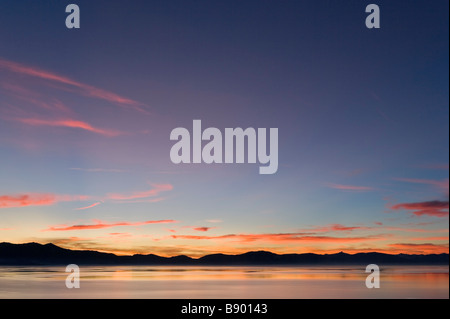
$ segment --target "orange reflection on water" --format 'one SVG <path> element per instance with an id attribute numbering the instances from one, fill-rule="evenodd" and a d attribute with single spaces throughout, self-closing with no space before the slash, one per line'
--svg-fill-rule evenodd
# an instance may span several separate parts
<path id="1" fill-rule="evenodd" d="M 365 267 L 345 266 L 326 267 L 322 266 L 294 267 L 195 267 L 103 266 L 81 266 L 81 289 L 67 289 L 64 284 L 67 274 L 64 267 L 0 267 L 0 298 L 164 298 L 205 298 L 228 299 L 327 298 L 449 298 L 449 266 L 393 266 L 381 267 L 381 289 L 367 289 L 365 282 L 367 275 Z"/>
<path id="2" fill-rule="evenodd" d="M 143 266 L 112 266 L 89 269 L 91 267 L 86 267 L 82 273 L 82 279 L 101 280 L 185 280 L 250 280 L 254 279 L 265 280 L 360 280 L 367 276 L 364 268 L 347 266 L 341 267 L 213 267 L 192 267 L 172 266 L 168 267 L 160 266 L 153 267 Z M 435 268 L 431 271 L 421 266 L 410 266 L 404 267 L 393 266 L 381 268 L 381 274 L 382 280 L 409 281 L 440 282 L 448 277 L 448 267 Z"/>

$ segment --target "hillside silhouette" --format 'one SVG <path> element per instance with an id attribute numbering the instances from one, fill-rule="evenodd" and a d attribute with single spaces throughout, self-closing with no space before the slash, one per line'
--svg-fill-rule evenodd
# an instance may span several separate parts
<path id="1" fill-rule="evenodd" d="M 26 243 L 22 244 L 0 243 L 0 265 L 65 265 L 69 264 L 88 265 L 187 265 L 198 266 L 202 265 L 209 266 L 219 265 L 223 266 L 246 265 L 360 265 L 376 264 L 391 265 L 449 265 L 449 254 L 410 255 L 406 254 L 389 254 L 373 252 L 367 253 L 348 254 L 343 252 L 323 255 L 310 253 L 300 254 L 277 254 L 265 251 L 249 252 L 237 255 L 215 254 L 207 255 L 197 259 L 186 256 L 163 257 L 152 254 L 137 254 L 130 256 L 120 256 L 110 253 L 93 251 L 64 249 L 53 244 Z"/>

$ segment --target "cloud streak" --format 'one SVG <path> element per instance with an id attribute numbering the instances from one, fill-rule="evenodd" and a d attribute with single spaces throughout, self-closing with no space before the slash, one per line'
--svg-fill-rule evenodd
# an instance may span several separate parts
<path id="1" fill-rule="evenodd" d="M 31 206 L 49 206 L 55 204 L 57 200 L 56 196 L 52 194 L 39 194 L 36 193 L 32 194 L 8 195 L 0 195 L 0 208 L 24 207 Z"/>
<path id="2" fill-rule="evenodd" d="M 170 191 L 173 190 L 173 186 L 169 184 L 152 184 L 153 188 L 149 190 L 143 191 L 134 192 L 125 194 L 121 193 L 109 193 L 107 196 L 108 199 L 118 201 L 135 201 L 157 196 L 162 192 Z"/>
<path id="3" fill-rule="evenodd" d="M 117 173 L 121 173 L 128 172 L 128 170 L 115 169 L 97 168 L 70 168 L 70 170 L 86 172 L 106 172 Z"/>
<path id="4" fill-rule="evenodd" d="M 345 185 L 339 184 L 327 183 L 326 186 L 333 189 L 348 191 L 357 191 L 361 192 L 375 190 L 371 187 L 363 186 Z"/>
<path id="5" fill-rule="evenodd" d="M 437 188 L 442 191 L 446 192 L 448 195 L 449 189 L 449 179 L 441 180 L 443 181 L 435 180 L 422 179 L 402 178 L 396 178 L 393 180 L 410 183 L 421 184 L 431 185 Z"/>
<path id="6" fill-rule="evenodd" d="M 358 226 L 346 226 L 339 224 L 329 224 L 331 225 L 319 226 L 311 229 L 307 229 L 301 230 L 306 232 L 310 231 L 316 233 L 321 232 L 319 233 L 326 232 L 342 232 L 340 231 L 347 232 L 361 230 L 366 230 L 373 229 L 372 227 Z"/>
<path id="7" fill-rule="evenodd" d="M 62 202 L 89 201 L 96 201 L 96 202 L 88 206 L 79 207 L 74 210 L 83 210 L 95 207 L 106 201 L 110 201 L 117 204 L 126 203 L 153 203 L 161 201 L 165 199 L 164 197 L 156 197 L 162 192 L 173 190 L 173 186 L 169 184 L 152 184 L 153 188 L 149 190 L 140 192 L 136 192 L 128 194 L 121 194 L 117 193 L 111 194 L 101 197 L 97 197 L 86 195 L 69 195 L 44 193 L 32 193 L 8 195 L 0 195 L 0 209 L 5 208 L 19 207 L 36 206 L 50 206 Z"/>
<path id="8" fill-rule="evenodd" d="M 28 125 L 37 126 L 45 126 L 60 127 L 81 129 L 87 131 L 98 134 L 108 137 L 115 137 L 123 134 L 123 132 L 118 131 L 114 130 L 110 130 L 97 128 L 86 122 L 71 119 L 57 120 L 47 120 L 32 118 L 16 119 L 20 122 Z"/>
<path id="9" fill-rule="evenodd" d="M 48 193 L 29 193 L 27 194 L 3 195 L 0 196 L 0 209 L 3 208 L 26 207 L 31 206 L 50 206 L 56 204 L 60 202 L 85 201 L 92 199 L 90 196 L 82 195 L 60 195 Z"/>
<path id="10" fill-rule="evenodd" d="M 4 90 L 8 91 L 11 95 L 28 103 L 39 107 L 47 111 L 57 112 L 65 114 L 73 114 L 72 110 L 57 99 L 53 98 L 49 101 L 43 101 L 41 94 L 19 85 L 4 82 L 0 82 L 0 87 Z"/>
<path id="11" fill-rule="evenodd" d="M 196 231 L 202 232 L 206 232 L 216 227 L 193 227 L 192 229 Z"/>
<path id="12" fill-rule="evenodd" d="M 173 235 L 170 237 L 174 239 L 195 240 L 233 240 L 240 243 L 246 243 L 260 241 L 264 242 L 277 243 L 295 242 L 310 243 L 347 243 L 364 242 L 370 240 L 378 240 L 378 236 L 352 237 L 344 237 L 322 236 L 313 236 L 303 233 L 276 233 L 274 234 L 230 234 L 218 236 L 208 236 L 186 235 Z"/>
<path id="13" fill-rule="evenodd" d="M 5 69 L 11 72 L 18 74 L 41 79 L 66 85 L 78 89 L 81 94 L 87 96 L 97 98 L 123 106 L 130 107 L 144 113 L 148 113 L 148 111 L 144 110 L 141 103 L 121 96 L 117 94 L 82 83 L 71 79 L 48 71 L 10 61 L 0 58 L 0 68 Z"/>
<path id="14" fill-rule="evenodd" d="M 85 207 L 78 208 L 74 209 L 78 211 L 80 210 L 84 210 L 92 208 L 97 206 L 101 204 L 103 202 L 97 202 L 93 204 Z"/>
<path id="15" fill-rule="evenodd" d="M 122 222 L 110 223 L 98 220 L 94 220 L 94 224 L 75 225 L 69 226 L 65 225 L 57 226 L 51 226 L 47 229 L 42 231 L 61 231 L 84 230 L 92 230 L 110 228 L 114 227 L 129 226 L 140 226 L 152 224 L 158 224 L 175 223 L 179 221 L 173 220 L 153 220 L 138 222 Z"/>
<path id="16" fill-rule="evenodd" d="M 394 210 L 406 210 L 413 211 L 412 214 L 416 216 L 426 216 L 439 217 L 441 218 L 450 216 L 448 211 L 449 207 L 449 201 L 426 201 L 428 202 L 407 203 L 403 203 L 395 205 L 391 207 Z"/>

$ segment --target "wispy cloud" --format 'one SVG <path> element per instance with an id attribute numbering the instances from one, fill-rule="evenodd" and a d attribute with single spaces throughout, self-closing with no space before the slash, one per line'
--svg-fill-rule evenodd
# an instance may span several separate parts
<path id="1" fill-rule="evenodd" d="M 390 226 L 386 226 L 378 222 L 374 224 L 377 226 L 347 226 L 339 224 L 333 224 L 322 226 L 318 226 L 308 229 L 302 229 L 298 231 L 305 232 L 310 232 L 313 234 L 317 234 L 331 232 L 343 232 L 366 231 L 385 231 L 390 232 L 394 231 L 407 232 L 416 232 L 425 233 L 429 232 L 434 233 L 440 233 L 447 232 L 448 234 L 448 229 L 427 229 L 419 226 L 427 226 L 425 225 L 419 225 L 415 224 L 416 227 L 404 227 Z"/>
<path id="2" fill-rule="evenodd" d="M 164 192 L 173 190 L 173 186 L 169 184 L 152 184 L 153 188 L 149 190 L 144 191 L 140 191 L 129 193 L 123 194 L 125 193 L 109 193 L 106 198 L 117 201 L 121 201 L 138 200 L 157 196 L 162 192 Z"/>
<path id="3" fill-rule="evenodd" d="M 52 194 L 21 194 L 19 195 L 4 195 L 0 196 L 0 208 L 22 207 L 31 206 L 47 206 L 55 204 L 57 200 L 56 196 Z"/>
<path id="4" fill-rule="evenodd" d="M 163 201 L 167 199 L 166 197 L 159 197 L 157 198 L 148 198 L 144 199 L 128 200 L 114 200 L 113 202 L 117 204 L 123 204 L 142 203 L 155 203 Z"/>
<path id="5" fill-rule="evenodd" d="M 119 239 L 125 238 L 129 238 L 133 237 L 133 234 L 125 232 L 124 234 L 124 232 L 118 233 L 120 232 L 116 232 L 114 233 L 110 233 L 108 234 L 108 238 Z"/>
<path id="6" fill-rule="evenodd" d="M 24 86 L 18 84 L 0 81 L 0 86 L 3 90 L 11 95 L 16 98 L 38 107 L 44 110 L 66 114 L 74 114 L 74 112 L 67 106 L 59 100 L 55 98 L 49 98 L 45 99 L 41 94 Z"/>
<path id="7" fill-rule="evenodd" d="M 435 229 L 415 228 L 410 228 L 391 226 L 386 226 L 381 228 L 379 228 L 388 231 L 397 231 L 404 232 L 423 233 L 448 233 L 449 231 L 449 229 Z"/>
<path id="8" fill-rule="evenodd" d="M 4 90 L 16 96 L 17 97 L 37 98 L 41 95 L 40 94 L 23 86 L 13 83 L 15 84 L 5 81 L 0 81 L 0 87 Z"/>
<path id="9" fill-rule="evenodd" d="M 394 210 L 406 210 L 413 211 L 412 214 L 416 216 L 421 216 L 446 217 L 450 216 L 448 210 L 449 208 L 449 201 L 439 201 L 435 200 L 437 201 L 432 201 L 412 203 L 403 203 L 395 205 L 391 207 Z"/>
<path id="10" fill-rule="evenodd" d="M 111 92 L 91 86 L 51 72 L 34 67 L 28 66 L 0 58 L 0 67 L 14 73 L 57 83 L 65 85 L 69 87 L 75 88 L 83 95 L 100 99 L 117 104 L 121 106 L 130 107 L 141 112 L 149 113 L 144 109 L 142 108 L 142 104 L 138 102 L 121 96 L 115 93 Z"/>
<path id="11" fill-rule="evenodd" d="M 97 202 L 95 203 L 94 203 L 91 205 L 84 207 L 77 208 L 74 210 L 84 210 L 92 208 L 97 206 L 101 204 L 103 202 Z"/>
<path id="12" fill-rule="evenodd" d="M 331 225 L 320 226 L 314 227 L 310 229 L 303 229 L 300 231 L 317 233 L 330 232 L 347 232 L 359 230 L 367 230 L 372 229 L 372 227 L 360 226 L 345 226 L 341 224 L 329 224 Z"/>
<path id="13" fill-rule="evenodd" d="M 119 131 L 115 130 L 102 129 L 97 128 L 86 122 L 75 120 L 70 119 L 56 120 L 46 120 L 34 118 L 20 118 L 16 120 L 22 123 L 34 126 L 45 126 L 60 127 L 80 129 L 108 137 L 115 137 L 123 134 L 124 133 Z"/>
<path id="14" fill-rule="evenodd" d="M 330 188 L 347 191 L 356 191 L 361 192 L 374 190 L 374 188 L 366 186 L 345 185 L 340 184 L 326 183 L 326 186 Z"/>
<path id="15" fill-rule="evenodd" d="M 115 173 L 120 173 L 129 172 L 128 170 L 116 169 L 98 168 L 69 168 L 69 170 L 79 171 L 86 172 L 98 172 Z"/>
<path id="16" fill-rule="evenodd" d="M 0 195 L 0 208 L 24 207 L 31 206 L 50 206 L 60 202 L 83 201 L 89 200 L 91 198 L 89 196 L 81 195 L 62 195 L 54 194 L 46 193 L 48 194 L 36 193 L 30 193 L 26 194 L 4 195 Z"/>
<path id="17" fill-rule="evenodd" d="M 449 193 L 449 179 L 439 180 L 420 179 L 406 178 L 394 178 L 394 180 L 410 183 L 421 184 L 431 185 L 444 192 Z"/>
<path id="18" fill-rule="evenodd" d="M 216 236 L 207 236 L 185 235 L 172 235 L 171 237 L 175 239 L 196 240 L 232 240 L 241 243 L 246 243 L 259 241 L 273 243 L 291 242 L 314 243 L 345 243 L 364 242 L 370 240 L 379 240 L 378 236 L 348 237 L 318 236 L 313 236 L 303 233 L 276 233 L 274 234 L 231 234 Z"/>
<path id="19" fill-rule="evenodd" d="M 31 193 L 7 195 L 0 195 L 0 208 L 24 207 L 29 206 L 50 206 L 62 202 L 91 201 L 96 201 L 96 202 L 88 206 L 79 207 L 74 210 L 83 210 L 95 207 L 106 201 L 109 201 L 117 204 L 126 203 L 154 203 L 167 199 L 164 197 L 156 197 L 162 192 L 168 191 L 173 189 L 173 186 L 169 184 L 152 184 L 153 188 L 149 190 L 140 192 L 135 192 L 127 194 L 122 194 L 116 193 L 107 195 L 102 197 L 98 197 L 86 195 L 76 195 L 54 194 L 48 193 L 44 194 L 40 193 Z"/>
<path id="20" fill-rule="evenodd" d="M 175 223 L 178 221 L 174 220 L 153 220 L 138 222 L 122 222 L 110 223 L 98 220 L 94 220 L 94 224 L 76 225 L 66 226 L 68 225 L 51 226 L 47 229 L 42 231 L 61 231 L 84 230 L 90 230 L 110 228 L 114 227 L 127 226 L 140 226 L 152 224 L 156 224 Z"/>
<path id="21" fill-rule="evenodd" d="M 214 227 L 193 227 L 192 229 L 196 231 L 205 232 L 209 231 L 210 230 L 216 228 Z"/>

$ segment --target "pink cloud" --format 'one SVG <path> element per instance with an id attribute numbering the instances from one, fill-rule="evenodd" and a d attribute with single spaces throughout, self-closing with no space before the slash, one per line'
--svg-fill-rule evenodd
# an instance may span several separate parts
<path id="1" fill-rule="evenodd" d="M 173 186 L 169 184 L 153 184 L 154 188 L 150 190 L 142 192 L 137 192 L 129 194 L 110 194 L 102 198 L 97 198 L 92 196 L 84 195 L 47 194 L 34 193 L 10 195 L 0 195 L 0 208 L 22 207 L 31 206 L 48 206 L 63 202 L 87 201 L 91 201 L 95 200 L 96 202 L 90 205 L 74 209 L 77 210 L 83 210 L 95 207 L 108 200 L 111 200 L 115 203 L 153 203 L 161 201 L 165 199 L 164 197 L 153 197 L 158 195 L 162 192 L 173 189 Z"/>
<path id="2" fill-rule="evenodd" d="M 64 76 L 58 75 L 54 73 L 33 67 L 27 66 L 14 62 L 6 60 L 0 58 L 0 68 L 2 68 L 15 73 L 58 83 L 77 88 L 82 95 L 88 96 L 104 100 L 124 106 L 131 107 L 141 112 L 149 113 L 142 108 L 142 104 L 133 100 L 126 98 L 114 93 L 104 90 L 85 84 L 76 81 Z"/>
<path id="3" fill-rule="evenodd" d="M 394 180 L 411 183 L 422 184 L 431 185 L 437 188 L 442 191 L 446 192 L 447 194 L 449 191 L 449 179 L 445 179 L 440 181 L 438 180 L 419 179 L 405 178 L 395 178 Z"/>
<path id="4" fill-rule="evenodd" d="M 422 216 L 426 215 L 427 216 L 439 217 L 441 218 L 450 216 L 448 211 L 442 211 L 431 209 L 430 210 L 426 210 L 418 211 L 414 212 L 413 214 L 417 216 Z"/>
<path id="5" fill-rule="evenodd" d="M 57 202 L 62 202 L 81 201 L 85 201 L 92 200 L 92 197 L 87 195 L 56 195 Z"/>
<path id="6" fill-rule="evenodd" d="M 427 226 L 433 223 L 410 223 L 406 225 L 407 227 L 383 226 L 385 225 L 381 222 L 375 222 L 375 226 L 367 227 L 369 226 L 347 226 L 339 224 L 333 224 L 322 226 L 318 226 L 314 228 L 308 229 L 301 229 L 300 231 L 315 234 L 313 233 L 336 232 L 347 232 L 363 230 L 393 231 L 412 232 L 421 232 L 419 233 L 427 232 L 440 233 L 447 232 L 448 234 L 449 229 L 434 229 L 416 228 L 422 226 Z M 414 228 L 410 226 L 416 226 Z"/>
<path id="7" fill-rule="evenodd" d="M 33 101 L 39 97 L 40 97 L 40 94 L 36 92 L 17 84 L 15 84 L 8 82 L 4 81 L 0 81 L 0 87 L 4 90 L 8 92 L 10 94 L 15 96 L 16 97 L 20 98 L 24 97 L 24 99 L 30 99 L 30 101 Z M 46 104 L 44 108 L 47 108 Z"/>
<path id="8" fill-rule="evenodd" d="M 0 208 L 22 207 L 33 206 L 50 206 L 60 202 L 83 201 L 89 200 L 92 197 L 83 195 L 65 195 L 49 194 L 31 193 L 26 194 L 8 195 L 0 195 Z"/>
<path id="9" fill-rule="evenodd" d="M 111 193 L 107 195 L 108 199 L 120 201 L 124 201 L 140 199 L 157 196 L 162 192 L 169 191 L 173 189 L 173 186 L 169 184 L 152 184 L 153 188 L 149 190 L 144 191 L 140 191 L 127 194 L 115 193 Z"/>
<path id="10" fill-rule="evenodd" d="M 130 233 L 109 233 L 108 235 L 114 238 L 125 238 L 132 237 L 134 236 Z"/>
<path id="11" fill-rule="evenodd" d="M 114 200 L 114 203 L 118 204 L 122 204 L 139 203 L 155 203 L 163 201 L 167 198 L 164 197 L 160 197 L 156 198 L 139 199 L 133 200 Z"/>
<path id="12" fill-rule="evenodd" d="M 59 226 L 51 226 L 47 229 L 42 231 L 62 231 L 81 230 L 85 230 L 102 229 L 123 226 L 139 226 L 152 224 L 156 224 L 175 223 L 178 221 L 174 220 L 154 220 L 139 222 L 123 222 L 109 223 L 98 220 L 94 220 L 95 224 L 79 225 L 75 225 L 69 226 L 65 225 Z"/>
<path id="13" fill-rule="evenodd" d="M 57 201 L 56 195 L 52 194 L 38 194 L 33 194 L 9 195 L 4 195 L 0 196 L 0 208 L 22 207 L 31 206 L 47 206 L 55 204 Z"/>
<path id="14" fill-rule="evenodd" d="M 19 122 L 30 125 L 37 126 L 49 126 L 58 127 L 75 128 L 85 130 L 94 133 L 109 137 L 114 137 L 123 134 L 122 132 L 114 130 L 110 130 L 102 129 L 94 127 L 88 123 L 81 121 L 74 120 L 70 119 L 62 120 L 47 120 L 32 118 L 25 118 L 23 119 L 17 119 Z"/>
<path id="15" fill-rule="evenodd" d="M 2 88 L 15 97 L 37 106 L 48 111 L 52 111 L 61 112 L 65 114 L 73 114 L 72 110 L 60 101 L 56 99 L 51 99 L 53 101 L 45 102 L 40 99 L 42 98 L 41 94 L 19 85 L 5 82 L 0 82 L 0 87 Z"/>
<path id="16" fill-rule="evenodd" d="M 77 208 L 74 210 L 84 210 L 92 208 L 97 206 L 101 204 L 103 202 L 97 202 L 93 204 L 85 207 Z"/>
<path id="17" fill-rule="evenodd" d="M 192 229 L 196 231 L 205 232 L 206 232 L 216 227 L 193 227 Z"/>
<path id="18" fill-rule="evenodd" d="M 344 231 L 346 232 L 358 230 L 365 230 L 372 229 L 371 227 L 357 226 L 346 226 L 339 224 L 330 224 L 332 225 L 320 226 L 309 230 L 305 229 L 301 231 L 323 232 L 331 232 Z"/>
<path id="19" fill-rule="evenodd" d="M 362 186 L 347 185 L 337 184 L 327 183 L 327 186 L 330 188 L 341 190 L 350 191 L 370 191 L 374 189 L 372 187 Z"/>
<path id="20" fill-rule="evenodd" d="M 427 201 L 429 202 L 408 203 L 404 203 L 395 205 L 391 207 L 394 210 L 408 210 L 415 211 L 411 213 L 417 216 L 422 216 L 427 215 L 425 216 L 444 217 L 448 217 L 449 215 L 448 209 L 449 209 L 449 201 Z"/>

